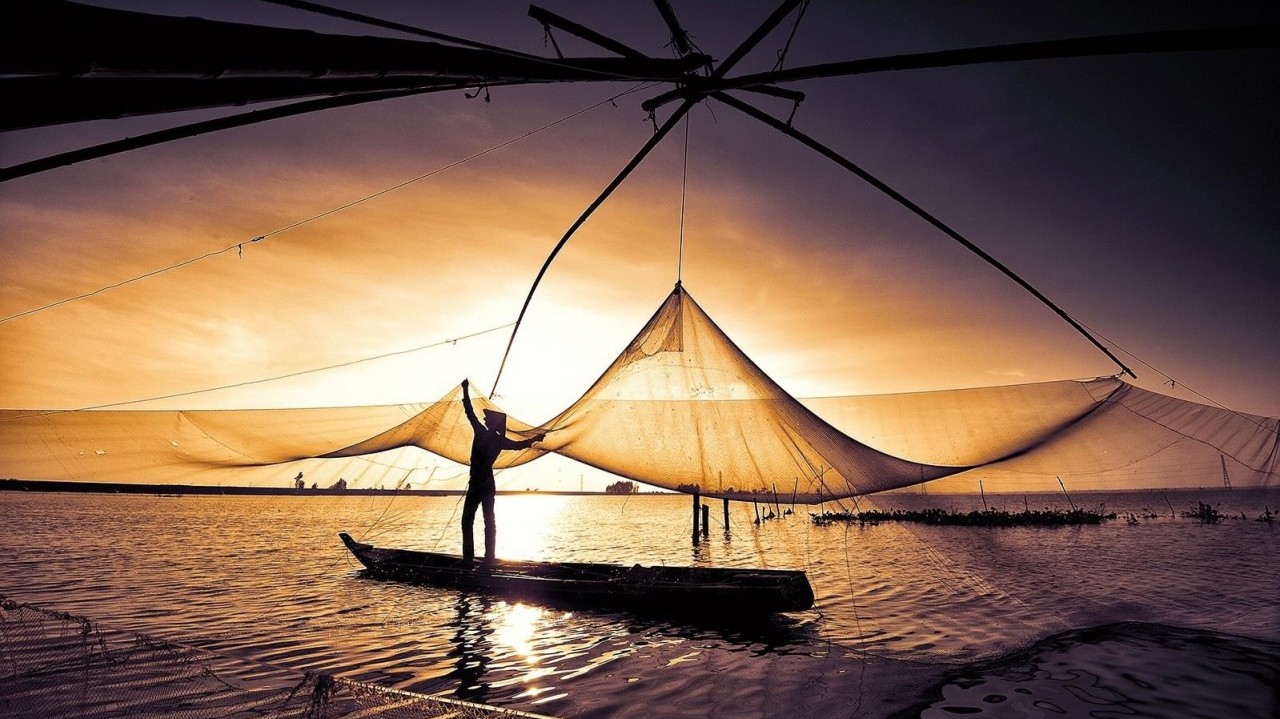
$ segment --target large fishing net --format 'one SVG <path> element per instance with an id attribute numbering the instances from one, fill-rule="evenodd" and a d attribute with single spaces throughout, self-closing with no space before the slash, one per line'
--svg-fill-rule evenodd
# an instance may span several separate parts
<path id="1" fill-rule="evenodd" d="M 585 394 L 557 416 L 536 425 L 510 418 L 507 430 L 517 438 L 547 432 L 546 440 L 527 451 L 503 453 L 498 468 L 526 463 L 552 452 L 647 485 L 734 499 L 781 495 L 792 502 L 811 503 L 867 494 L 933 481 L 972 490 L 975 480 L 986 480 L 988 491 L 1050 491 L 1066 480 L 1072 487 L 1106 489 L 1201 486 L 1223 482 L 1240 486 L 1271 485 L 1280 471 L 1280 421 L 1194 403 L 1143 390 L 1114 377 L 919 393 L 798 400 L 770 379 L 722 331 L 679 284 L 645 326 Z M 341 477 L 359 487 L 393 486 L 424 450 L 461 464 L 467 462 L 472 434 L 458 387 L 435 403 L 346 408 L 223 411 L 57 411 L 7 410 L 0 414 L 0 473 L 16 478 L 244 485 L 257 479 L 278 483 L 283 463 L 327 484 Z M 477 409 L 500 409 L 480 395 L 472 400 Z"/>

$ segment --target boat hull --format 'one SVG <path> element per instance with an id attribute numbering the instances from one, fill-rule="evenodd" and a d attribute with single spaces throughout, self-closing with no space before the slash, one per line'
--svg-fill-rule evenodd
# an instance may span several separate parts
<path id="1" fill-rule="evenodd" d="M 648 613 L 738 616 L 811 609 L 815 597 L 804 571 L 687 567 L 652 567 L 589 563 L 571 563 L 498 560 L 490 564 L 464 561 L 460 556 L 430 552 L 376 547 L 355 541 L 345 532 L 338 534 L 346 546 L 372 576 L 425 585 L 447 587 L 557 605 L 617 608 Z"/>

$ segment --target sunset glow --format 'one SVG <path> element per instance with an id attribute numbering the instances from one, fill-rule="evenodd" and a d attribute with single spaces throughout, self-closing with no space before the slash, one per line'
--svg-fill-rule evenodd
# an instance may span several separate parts
<path id="1" fill-rule="evenodd" d="M 1280 3 L 1077 0 L 1057 3 L 805 0 L 466 0 L 20 0 L 0 6 L 5 111 L 0 114 L 0 517 L 0 716 L 343 716 L 504 716 L 649 719 L 980 716 L 1273 716 L 1280 682 L 1280 235 Z"/>
<path id="2" fill-rule="evenodd" d="M 0 407 L 79 408 L 182 395 L 141 406 L 177 408 L 361 405 L 435 400 L 467 377 L 489 390 L 524 295 L 551 247 L 652 131 L 636 104 L 656 90 L 603 103 L 631 85 L 494 88 L 491 102 L 445 93 L 307 115 L 185 140 L 8 182 L 0 198 L 0 336 Z M 1275 84 L 1255 71 L 1269 55 L 1243 52 L 1108 60 L 1115 76 L 1103 81 L 1088 60 L 811 82 L 795 121 L 940 215 L 1020 272 L 1134 363 L 1141 386 L 1260 414 L 1280 414 L 1279 340 L 1271 308 L 1277 305 L 1275 220 L 1268 194 L 1276 167 L 1259 148 L 1274 149 L 1275 108 L 1247 104 Z M 1114 374 L 1118 369 L 1043 306 L 984 263 L 820 157 L 728 108 L 706 105 L 689 116 L 688 184 L 683 186 L 682 138 L 665 142 L 571 240 L 535 295 L 498 387 L 501 402 L 517 417 L 542 422 L 581 395 L 680 278 L 746 353 L 793 395 L 807 397 L 967 387 Z M 843 59 L 887 41 L 848 36 L 861 23 L 847 7 L 815 7 L 790 63 Z M 7 133 L 0 148 L 5 164 L 172 120 L 143 118 L 76 131 L 55 127 Z M 712 54 L 721 58 L 767 8 L 732 19 L 707 7 L 683 11 Z M 463 13 L 413 18 L 405 21 L 484 28 L 521 47 L 539 40 L 520 13 L 486 10 L 499 26 Z M 662 36 L 646 6 L 638 25 L 599 16 L 601 28 L 647 48 Z M 1118 31 L 1147 18 L 1081 19 L 1069 32 Z M 936 33 L 964 45 L 963 22 L 941 14 Z M 1167 155 L 1168 142 L 1214 147 L 1199 154 Z M 1032 33 L 1009 17 L 987 35 Z M 909 7 L 885 27 L 919 27 Z M 1250 91 L 1219 98 L 1223 76 Z M 148 273 L 223 249 L 223 253 L 156 275 Z M 422 179 L 330 214 L 334 210 L 417 177 Z M 1172 72 L 1181 79 L 1172 97 L 1161 80 Z M 1238 130 L 1205 132 L 1208 118 Z M 143 275 L 147 278 L 60 303 Z M 528 133 L 595 105 L 560 125 Z"/>

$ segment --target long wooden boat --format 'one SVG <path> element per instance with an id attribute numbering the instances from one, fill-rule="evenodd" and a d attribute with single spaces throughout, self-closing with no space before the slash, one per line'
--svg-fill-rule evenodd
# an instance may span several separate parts
<path id="1" fill-rule="evenodd" d="M 379 547 L 356 541 L 342 531 L 341 540 L 372 576 L 428 585 L 455 588 L 551 604 L 624 609 L 659 614 L 690 614 L 712 616 L 744 616 L 810 609 L 815 597 L 804 571 L 782 570 L 624 565 L 587 563 L 498 560 L 494 563 L 468 562 L 457 555 Z"/>

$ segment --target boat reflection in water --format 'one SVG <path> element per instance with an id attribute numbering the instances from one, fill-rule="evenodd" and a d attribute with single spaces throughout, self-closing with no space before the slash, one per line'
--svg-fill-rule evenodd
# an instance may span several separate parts
<path id="1" fill-rule="evenodd" d="M 455 695 L 460 699 L 485 703 L 489 693 L 489 686 L 485 679 L 486 671 L 494 653 L 490 639 L 494 632 L 491 622 L 492 599 L 483 595 L 471 595 L 460 593 L 456 599 L 456 622 L 452 639 L 454 646 L 447 655 L 455 660 L 455 670 L 450 676 L 456 680 Z"/>
<path id="2" fill-rule="evenodd" d="M 556 673 L 556 667 L 538 667 L 542 659 L 535 646 L 552 635 L 565 633 L 555 620 L 562 617 L 569 618 L 570 614 L 521 603 L 510 603 L 481 594 L 457 593 L 455 601 L 455 620 L 452 637 L 453 646 L 448 653 L 454 664 L 454 670 L 447 676 L 455 683 L 454 696 L 467 701 L 490 703 L 494 700 L 493 691 L 517 684 L 522 689 L 510 699 L 528 701 L 551 701 L 566 695 L 552 686 L 545 686 L 542 680 Z M 567 634 L 557 641 L 572 641 Z M 510 690 L 499 692 L 503 696 L 510 696 Z"/>

